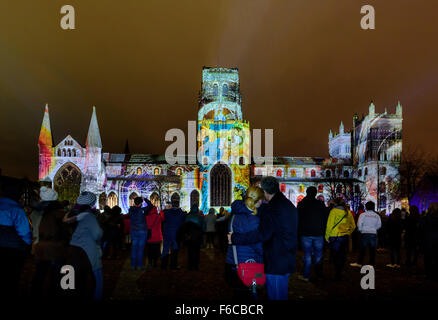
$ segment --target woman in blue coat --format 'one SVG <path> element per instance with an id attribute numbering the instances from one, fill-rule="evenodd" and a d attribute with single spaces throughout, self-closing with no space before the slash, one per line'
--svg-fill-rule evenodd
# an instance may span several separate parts
<path id="1" fill-rule="evenodd" d="M 264 196 L 263 189 L 252 185 L 246 192 L 245 200 L 235 200 L 231 206 L 231 216 L 228 231 L 231 232 L 231 222 L 233 232 L 244 233 L 257 230 L 260 222 L 260 218 L 257 214 L 257 210 L 262 204 Z M 236 262 L 233 253 L 233 246 L 229 244 L 227 253 L 225 271 L 225 279 L 228 284 L 233 287 L 236 298 L 242 299 L 243 298 L 250 299 L 254 298 L 249 288 L 244 285 L 238 277 L 236 270 Z M 263 254 L 262 243 L 258 242 L 250 245 L 236 245 L 237 257 L 237 263 L 254 262 L 259 263 L 263 263 Z"/>

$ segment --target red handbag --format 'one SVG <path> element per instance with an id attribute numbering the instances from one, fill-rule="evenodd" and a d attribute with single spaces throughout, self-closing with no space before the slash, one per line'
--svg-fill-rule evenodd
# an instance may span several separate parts
<path id="1" fill-rule="evenodd" d="M 266 281 L 266 277 L 264 271 L 264 264 L 260 263 L 256 263 L 253 259 L 248 260 L 244 263 L 238 263 L 237 254 L 237 250 L 235 245 L 232 246 L 233 251 L 234 261 L 237 268 L 237 272 L 238 276 L 245 285 L 249 287 L 249 286 L 260 285 L 264 285 Z M 233 232 L 233 226 L 234 214 L 230 224 L 230 231 Z"/>

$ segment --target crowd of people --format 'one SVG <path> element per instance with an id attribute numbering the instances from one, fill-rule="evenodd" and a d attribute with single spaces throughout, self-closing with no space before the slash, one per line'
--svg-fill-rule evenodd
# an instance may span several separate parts
<path id="1" fill-rule="evenodd" d="M 368 252 L 368 265 L 375 265 L 376 251 L 389 250 L 387 268 L 400 268 L 402 244 L 406 247 L 405 263 L 409 266 L 417 264 L 420 254 L 424 255 L 425 275 L 431 279 L 437 279 L 438 269 L 438 203 L 432 203 L 427 212 L 421 215 L 417 207 L 411 205 L 409 212 L 396 209 L 388 216 L 375 211 L 375 203 L 368 202 L 354 213 L 343 198 L 336 198 L 326 205 L 316 198 L 317 191 L 315 187 L 308 187 L 305 198 L 296 207 L 280 192 L 278 180 L 273 177 L 264 177 L 257 186 L 250 186 L 242 200 L 233 201 L 230 213 L 222 207 L 218 213 L 212 207 L 205 216 L 196 203 L 187 214 L 180 207 L 179 200 L 175 199 L 165 205 L 163 211 L 153 205 L 149 199 L 136 197 L 127 214 L 122 214 L 122 208 L 105 206 L 102 212 L 96 208 L 97 197 L 89 191 L 82 192 L 74 203 L 59 201 L 57 192 L 47 187 L 40 187 L 40 201 L 25 209 L 19 202 L 20 190 L 18 185 L 3 185 L 0 201 L 0 280 L 2 284 L 1 295 L 8 298 L 17 293 L 20 276 L 27 258 L 32 254 L 35 267 L 31 288 L 32 296 L 38 298 L 46 296 L 101 300 L 103 296 L 103 282 L 102 259 L 119 259 L 123 250 L 130 250 L 130 263 L 133 271 L 151 268 L 179 270 L 178 257 L 181 246 L 187 249 L 187 270 L 199 271 L 201 247 L 207 250 L 216 249 L 226 254 L 224 265 L 224 279 L 233 290 L 236 298 L 257 299 L 260 289 L 255 280 L 251 286 L 243 285 L 241 271 L 249 262 L 263 266 L 262 272 L 268 300 L 287 300 L 290 275 L 296 272 L 296 255 L 299 248 L 303 250 L 303 268 L 296 277 L 307 283 L 312 277 L 312 266 L 316 280 L 324 277 L 323 258 L 327 248 L 334 271 L 334 280 L 342 281 L 349 251 L 358 251 L 358 262 L 350 263 L 351 267 L 361 267 Z M 66 265 L 73 266 L 75 273 L 75 290 L 62 290 L 59 284 L 63 275 L 60 269 Z"/>

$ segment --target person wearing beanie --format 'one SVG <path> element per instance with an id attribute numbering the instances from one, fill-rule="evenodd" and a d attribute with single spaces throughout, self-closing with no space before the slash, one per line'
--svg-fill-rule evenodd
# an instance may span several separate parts
<path id="1" fill-rule="evenodd" d="M 30 225 L 22 205 L 18 203 L 20 196 L 20 186 L 17 184 L 2 184 L 0 195 L 0 287 L 0 298 L 12 298 L 16 295 L 21 272 L 23 268 L 26 257 L 32 241 L 32 234 Z"/>
<path id="2" fill-rule="evenodd" d="M 90 192 L 86 191 L 81 193 L 77 200 L 77 205 L 80 207 L 78 216 L 63 220 L 67 222 L 76 221 L 77 225 L 70 242 L 69 255 L 69 259 L 71 263 L 75 268 L 76 280 L 78 290 L 79 298 L 87 298 L 82 295 L 87 295 L 89 289 L 87 283 L 88 273 L 92 272 L 95 280 L 93 300 L 101 300 L 103 287 L 102 260 L 102 252 L 100 244 L 103 232 L 98 223 L 96 213 L 94 207 L 96 204 L 96 195 Z"/>

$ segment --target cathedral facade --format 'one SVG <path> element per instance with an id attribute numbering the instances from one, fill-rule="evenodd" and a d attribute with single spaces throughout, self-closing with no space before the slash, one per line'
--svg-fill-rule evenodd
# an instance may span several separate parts
<path id="1" fill-rule="evenodd" d="M 230 68 L 203 68 L 202 85 L 199 97 L 196 156 L 189 156 L 180 164 L 169 164 L 164 155 L 119 153 L 104 153 L 95 108 L 93 110 L 85 147 L 69 135 L 57 144 L 53 143 L 48 106 L 46 105 L 39 141 L 39 181 L 53 187 L 59 194 L 60 198 L 74 201 L 80 191 L 91 191 L 98 196 L 98 207 L 119 205 L 125 214 L 136 196 L 148 197 L 158 208 L 171 199 L 179 199 L 183 209 L 187 210 L 196 203 L 205 214 L 209 208 L 229 208 L 233 200 L 240 199 L 248 187 L 264 176 L 271 175 L 279 178 L 281 191 L 296 205 L 305 195 L 307 186 L 315 186 L 318 191 L 318 198 L 325 202 L 339 196 L 344 197 L 353 209 L 368 200 L 376 201 L 378 209 L 389 211 L 401 205 L 398 195 L 398 169 L 402 147 L 402 106 L 398 103 L 395 113 L 376 113 L 374 104 L 369 105 L 369 114 L 360 118 L 354 114 L 351 131 L 345 131 L 342 122 L 337 133 L 329 133 L 329 158 L 303 157 L 273 157 L 268 164 L 257 164 L 251 154 L 250 123 L 243 118 L 238 69 Z"/>

